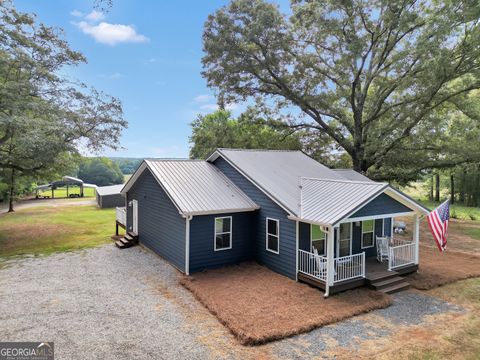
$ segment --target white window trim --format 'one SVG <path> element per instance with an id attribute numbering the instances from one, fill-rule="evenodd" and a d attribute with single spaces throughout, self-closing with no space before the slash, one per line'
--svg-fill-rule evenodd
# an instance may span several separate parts
<path id="1" fill-rule="evenodd" d="M 232 240 L 233 234 L 232 236 L 233 221 L 232 216 L 226 216 L 224 217 L 215 217 L 214 220 L 214 251 L 220 251 L 232 249 L 232 245 L 233 239 Z M 228 247 L 217 249 L 216 242 L 216 236 L 218 235 L 222 235 L 225 234 L 230 234 L 230 246 Z M 226 219 L 229 218 L 230 220 L 230 231 L 217 233 L 216 224 L 217 226 L 217 220 L 220 219 Z"/>
<path id="2" fill-rule="evenodd" d="M 369 221 L 373 221 L 373 226 L 372 231 L 364 232 L 364 221 L 361 222 L 362 226 L 361 240 L 361 249 L 365 249 L 372 248 L 375 246 L 375 220 L 373 219 L 371 220 L 366 220 Z M 368 233 L 372 233 L 372 245 L 370 246 L 364 246 L 363 243 L 363 235 Z"/>
<path id="3" fill-rule="evenodd" d="M 266 233 L 266 239 L 265 237 L 266 243 L 266 250 L 270 252 L 275 254 L 279 254 L 280 246 L 280 231 L 279 220 L 277 219 L 266 217 L 265 227 Z M 276 237 L 277 237 L 278 243 L 278 251 L 274 251 L 274 250 L 268 248 L 268 236 L 270 235 Z M 268 233 L 268 220 L 275 221 L 277 225 L 277 235 L 271 234 Z"/>
<path id="4" fill-rule="evenodd" d="M 350 244 L 350 256 L 352 255 L 352 251 L 353 235 L 353 224 L 351 221 L 350 226 L 350 240 L 349 238 Z M 340 249 L 340 225 L 338 228 L 337 241 L 336 257 L 340 257 L 339 253 Z"/>
<path id="5" fill-rule="evenodd" d="M 324 252 L 323 254 L 319 253 L 320 256 L 326 256 L 327 246 L 327 233 L 324 231 L 323 231 L 321 226 L 314 224 L 310 224 L 310 251 L 314 251 L 312 250 L 313 246 L 313 226 L 319 226 L 321 231 L 324 233 Z M 318 241 L 322 239 L 320 239 L 315 239 L 315 241 Z"/>

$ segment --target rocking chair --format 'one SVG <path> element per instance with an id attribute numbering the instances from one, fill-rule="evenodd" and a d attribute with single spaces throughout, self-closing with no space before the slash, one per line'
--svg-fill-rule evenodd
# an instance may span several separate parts
<path id="1" fill-rule="evenodd" d="M 382 263 L 384 260 L 388 260 L 389 256 L 389 241 L 390 241 L 388 237 L 378 237 L 377 235 L 376 240 L 377 260 Z"/>

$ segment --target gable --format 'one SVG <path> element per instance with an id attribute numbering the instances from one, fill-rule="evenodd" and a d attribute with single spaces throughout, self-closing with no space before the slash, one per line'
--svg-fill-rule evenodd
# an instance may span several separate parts
<path id="1" fill-rule="evenodd" d="M 382 194 L 378 196 L 351 215 L 349 218 L 356 218 L 361 217 L 378 215 L 385 214 L 392 214 L 410 212 L 415 211 L 384 193 Z"/>

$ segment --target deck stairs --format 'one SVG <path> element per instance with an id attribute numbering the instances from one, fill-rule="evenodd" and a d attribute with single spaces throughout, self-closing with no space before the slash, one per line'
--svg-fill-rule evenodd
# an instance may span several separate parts
<path id="1" fill-rule="evenodd" d="M 127 232 L 123 237 L 116 241 L 115 240 L 115 244 L 119 249 L 123 249 L 131 247 L 138 244 L 138 235 L 136 235 L 130 232 Z"/>
<path id="2" fill-rule="evenodd" d="M 399 273 L 392 271 L 380 271 L 382 272 L 366 273 L 366 282 L 369 287 L 381 292 L 385 293 L 390 294 L 408 289 L 410 285 L 403 277 L 399 276 Z"/>

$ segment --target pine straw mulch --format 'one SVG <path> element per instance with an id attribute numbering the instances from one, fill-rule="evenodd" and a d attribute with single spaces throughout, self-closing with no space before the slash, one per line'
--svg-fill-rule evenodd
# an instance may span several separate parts
<path id="1" fill-rule="evenodd" d="M 448 249 L 444 252 L 440 253 L 437 248 L 421 245 L 419 257 L 420 261 L 419 272 L 411 274 L 406 277 L 407 281 L 414 287 L 421 290 L 426 290 L 460 280 L 475 277 L 480 277 L 480 256 L 478 256 L 462 252 L 453 251 Z"/>
<path id="2" fill-rule="evenodd" d="M 361 288 L 344 292 L 325 299 L 322 292 L 307 285 L 296 282 L 255 263 L 243 263 L 243 264 L 202 272 L 189 277 L 182 277 L 181 284 L 193 293 L 196 298 L 231 331 L 240 342 L 245 345 L 256 345 L 298 334 L 360 314 L 376 309 L 388 307 L 392 303 L 391 296 L 365 288 Z"/>

